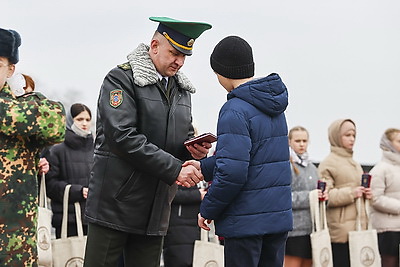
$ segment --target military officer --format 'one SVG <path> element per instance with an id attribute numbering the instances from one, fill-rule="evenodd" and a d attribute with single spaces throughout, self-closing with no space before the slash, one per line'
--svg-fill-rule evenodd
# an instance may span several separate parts
<path id="1" fill-rule="evenodd" d="M 163 238 L 166 234 L 170 215 L 171 203 L 177 189 L 176 182 L 188 187 L 193 186 L 202 179 L 201 173 L 192 166 L 188 168 L 181 166 L 185 160 L 206 157 L 211 144 L 194 145 L 186 149 L 183 142 L 194 135 L 191 110 L 191 95 L 196 90 L 187 77 L 180 70 L 187 56 L 191 55 L 195 39 L 212 26 L 207 23 L 182 21 L 164 17 L 153 17 L 149 18 L 159 24 L 149 44 L 140 44 L 128 57 L 128 62 L 117 67 L 110 71 L 105 78 L 99 95 L 97 117 L 97 134 L 96 138 L 93 174 L 89 182 L 89 193 L 86 208 L 86 216 L 89 223 L 85 259 L 85 267 L 116 266 L 118 258 L 124 250 L 125 267 L 159 266 Z"/>

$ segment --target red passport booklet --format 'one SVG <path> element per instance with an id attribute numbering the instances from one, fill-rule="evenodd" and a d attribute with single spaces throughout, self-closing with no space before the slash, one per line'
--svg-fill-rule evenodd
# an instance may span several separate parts
<path id="1" fill-rule="evenodd" d="M 203 142 L 213 143 L 213 142 L 217 141 L 217 136 L 211 133 L 205 133 L 198 136 L 192 138 L 184 142 L 185 147 L 186 146 L 189 146 L 195 144 L 195 143 L 200 144 Z"/>

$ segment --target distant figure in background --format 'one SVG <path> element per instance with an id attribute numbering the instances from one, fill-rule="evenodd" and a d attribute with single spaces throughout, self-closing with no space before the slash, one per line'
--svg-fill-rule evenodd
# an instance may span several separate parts
<path id="1" fill-rule="evenodd" d="M 371 189 L 374 196 L 372 204 L 371 217 L 373 228 L 377 229 L 379 248 L 382 260 L 382 267 L 392 267 L 399 266 L 400 223 L 400 129 L 390 128 L 385 131 L 380 142 L 380 147 L 383 153 L 381 161 L 379 162 L 371 169 L 370 174 L 372 175 L 371 184 Z"/>
<path id="2" fill-rule="evenodd" d="M 66 185 L 71 184 L 69 199 L 68 216 L 68 236 L 76 236 L 77 232 L 74 202 L 79 202 L 82 210 L 80 214 L 84 214 L 85 205 L 88 192 L 88 186 L 91 169 L 93 165 L 93 159 L 94 143 L 91 131 L 92 115 L 90 110 L 85 104 L 76 103 L 71 106 L 70 111 L 67 116 L 67 128 L 64 142 L 50 148 L 47 158 L 50 164 L 50 169 L 46 181 L 48 197 L 52 200 L 51 205 L 53 213 L 52 225 L 56 230 L 56 237 L 60 239 L 63 213 L 63 198 Z M 83 217 L 83 225 L 84 233 L 87 234 L 87 225 Z"/>
<path id="3" fill-rule="evenodd" d="M 8 79 L 7 80 L 8 83 L 13 94 L 18 97 L 32 92 L 35 90 L 35 83 L 33 79 L 29 75 L 18 73 L 16 73 Z"/>
<path id="4" fill-rule="evenodd" d="M 188 188 L 181 186 L 179 186 L 175 197 L 171 205 L 171 211 L 170 222 L 167 234 L 164 239 L 163 253 L 164 267 L 192 267 L 193 258 L 194 242 L 200 239 L 200 229 L 197 224 L 197 216 L 199 212 L 201 202 L 206 192 L 206 189 L 195 186 Z"/>
<path id="5" fill-rule="evenodd" d="M 22 74 L 25 79 L 26 83 L 26 86 L 24 87 L 25 93 L 29 93 L 34 91 L 35 89 L 35 84 L 33 80 L 29 75 L 23 74 Z"/>
<path id="6" fill-rule="evenodd" d="M 312 265 L 312 254 L 310 236 L 312 230 L 312 226 L 309 201 L 309 192 L 317 188 L 318 176 L 318 172 L 316 167 L 310 160 L 307 150 L 309 142 L 309 134 L 306 128 L 301 126 L 297 126 L 290 129 L 289 134 L 290 158 L 292 170 L 292 199 L 293 221 L 294 225 L 293 230 L 288 233 L 288 238 L 286 243 L 286 247 L 284 263 L 284 267 L 307 267 Z M 327 199 L 327 195 L 326 190 L 323 194 L 319 189 L 319 197 Z"/>
<path id="7" fill-rule="evenodd" d="M 15 71 L 15 65 L 19 60 L 18 48 L 21 44 L 20 34 L 13 30 L 0 29 L 0 156 L 0 266 L 37 266 L 37 249 L 36 236 L 38 201 L 38 185 L 36 177 L 38 171 L 40 151 L 45 147 L 63 141 L 65 130 L 65 116 L 63 104 L 48 99 L 38 92 L 34 92 L 18 97 L 13 93 L 7 81 Z"/>
<path id="8" fill-rule="evenodd" d="M 349 119 L 340 119 L 333 122 L 328 129 L 329 139 L 331 145 L 330 154 L 322 161 L 318 167 L 319 176 L 326 179 L 329 198 L 327 205 L 327 221 L 332 244 L 333 261 L 334 267 L 350 267 L 350 262 L 348 236 L 349 231 L 356 231 L 356 220 L 357 216 L 356 203 L 356 198 L 361 198 L 372 199 L 371 189 L 361 186 L 361 179 L 363 172 L 361 165 L 353 160 L 353 148 L 356 137 L 356 127 L 354 122 Z M 362 202 L 361 221 L 362 229 L 366 229 L 366 218 L 364 206 Z"/>
<path id="9" fill-rule="evenodd" d="M 18 73 L 16 73 L 6 80 L 13 94 L 18 97 L 33 92 L 35 89 L 35 83 L 31 76 L 24 74 Z M 39 161 L 39 168 L 38 177 L 39 181 L 40 181 L 42 173 L 46 174 L 49 170 L 49 164 L 45 157 L 41 157 Z"/>
<path id="10" fill-rule="evenodd" d="M 166 236 L 164 237 L 163 252 L 164 267 L 191 267 L 193 262 L 194 241 L 200 239 L 200 229 L 197 223 L 197 216 L 199 212 L 201 202 L 207 192 L 205 188 L 200 185 L 207 184 L 203 181 L 196 186 L 188 188 L 187 187 L 179 186 L 176 194 L 171 204 L 171 212 L 168 231 Z M 194 135 L 197 136 L 198 132 L 196 127 L 194 127 Z"/>

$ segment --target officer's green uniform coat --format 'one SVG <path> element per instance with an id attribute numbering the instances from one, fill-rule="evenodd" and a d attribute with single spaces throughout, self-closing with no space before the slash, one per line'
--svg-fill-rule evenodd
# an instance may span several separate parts
<path id="1" fill-rule="evenodd" d="M 17 98 L 12 93 L 6 83 L 0 91 L 0 266 L 37 266 L 36 229 L 37 219 L 38 189 L 36 176 L 40 151 L 46 146 L 63 141 L 65 132 L 65 111 L 61 103 L 49 100 L 39 93 L 34 93 Z"/>

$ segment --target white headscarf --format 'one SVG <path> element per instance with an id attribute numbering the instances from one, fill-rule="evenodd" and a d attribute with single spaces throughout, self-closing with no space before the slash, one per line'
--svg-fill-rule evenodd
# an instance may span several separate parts
<path id="1" fill-rule="evenodd" d="M 26 81 L 24 77 L 21 73 L 17 73 L 7 79 L 7 82 L 11 90 L 16 97 L 17 95 L 17 97 L 22 95 L 26 93 L 25 92 L 24 87 L 26 87 Z"/>
<path id="2" fill-rule="evenodd" d="M 385 151 L 389 151 L 395 153 L 400 154 L 400 152 L 396 150 L 393 146 L 392 142 L 387 138 L 386 134 L 383 134 L 382 138 L 381 136 L 380 147 L 380 148 Z"/>

